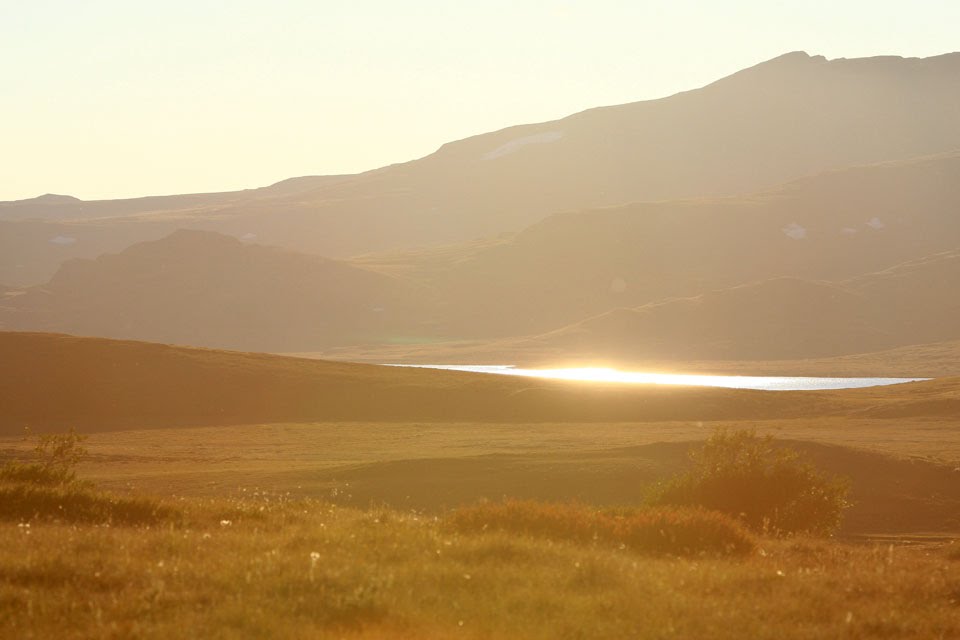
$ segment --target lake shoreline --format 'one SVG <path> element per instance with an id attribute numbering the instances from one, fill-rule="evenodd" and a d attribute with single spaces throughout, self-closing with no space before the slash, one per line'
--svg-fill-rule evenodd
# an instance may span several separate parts
<path id="1" fill-rule="evenodd" d="M 628 371 L 604 367 L 552 368 L 523 368 L 512 365 L 467 365 L 383 363 L 383 366 L 430 369 L 558 380 L 578 381 L 596 383 L 670 385 L 778 391 L 828 390 L 862 388 L 927 381 L 933 379 L 922 377 L 838 377 L 816 376 L 769 376 L 682 374 Z"/>

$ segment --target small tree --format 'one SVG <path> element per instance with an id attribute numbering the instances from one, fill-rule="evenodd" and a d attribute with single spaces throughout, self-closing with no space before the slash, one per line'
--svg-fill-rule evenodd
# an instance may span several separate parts
<path id="1" fill-rule="evenodd" d="M 700 506 L 737 517 L 753 529 L 777 535 L 797 533 L 830 534 L 838 527 L 843 510 L 848 506 L 846 499 L 849 484 L 844 480 L 824 475 L 795 451 L 775 444 L 771 436 L 761 437 L 751 430 L 730 431 L 719 428 L 702 447 L 691 452 L 693 467 L 657 490 L 651 499 L 654 504 Z"/>
<path id="2" fill-rule="evenodd" d="M 33 450 L 33 460 L 26 462 L 11 462 L 0 469 L 0 479 L 36 484 L 53 485 L 69 484 L 76 481 L 76 467 L 87 454 L 87 450 L 82 444 L 86 439 L 86 435 L 78 434 L 72 427 L 67 433 L 57 434 L 43 434 L 38 437 L 37 443 Z"/>

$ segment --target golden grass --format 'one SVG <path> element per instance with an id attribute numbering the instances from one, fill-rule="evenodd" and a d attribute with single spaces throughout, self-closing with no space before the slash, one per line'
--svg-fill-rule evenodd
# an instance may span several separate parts
<path id="1" fill-rule="evenodd" d="M 825 541 L 762 541 L 754 552 L 737 558 L 652 556 L 601 541 L 555 541 L 504 532 L 454 532 L 451 521 L 389 510 L 358 510 L 248 490 L 244 499 L 193 499 L 176 501 L 185 519 L 160 526 L 136 527 L 27 523 L 0 524 L 0 637 L 73 638 L 529 638 L 534 639 L 581 638 L 953 638 L 960 634 L 960 587 L 954 547 L 849 546 Z"/>
<path id="2" fill-rule="evenodd" d="M 485 503 L 456 510 L 449 520 L 456 531 L 467 533 L 497 531 L 561 541 L 609 543 L 641 553 L 684 555 L 732 555 L 748 553 L 757 546 L 754 537 L 741 523 L 719 513 L 696 508 L 660 508 L 617 510 L 600 510 L 583 505 L 540 502 L 510 499 L 499 503 Z"/>
<path id="3" fill-rule="evenodd" d="M 960 468 L 960 435 L 953 421 L 900 421 L 836 419 L 733 423 L 485 424 L 371 423 L 292 424 L 140 430 L 93 434 L 87 442 L 91 456 L 80 466 L 80 474 L 113 491 L 143 491 L 167 495 L 220 496 L 241 486 L 264 488 L 301 497 L 334 498 L 342 504 L 364 508 L 371 503 L 436 511 L 485 498 L 497 500 L 504 496 L 551 501 L 579 500 L 592 505 L 636 504 L 645 486 L 683 470 L 690 442 L 705 438 L 716 426 L 749 427 L 774 436 L 807 453 L 824 471 L 852 478 L 852 507 L 843 518 L 843 534 L 949 534 L 960 532 L 960 488 L 954 468 Z M 15 438 L 0 439 L 0 459 L 25 455 L 25 445 Z"/>
<path id="4" fill-rule="evenodd" d="M 154 499 L 147 497 L 119 496 L 98 491 L 79 483 L 48 486 L 25 483 L 1 482 L 0 487 L 0 521 L 36 521 L 60 523 L 125 524 L 148 524 L 171 520 L 177 516 L 176 511 Z"/>

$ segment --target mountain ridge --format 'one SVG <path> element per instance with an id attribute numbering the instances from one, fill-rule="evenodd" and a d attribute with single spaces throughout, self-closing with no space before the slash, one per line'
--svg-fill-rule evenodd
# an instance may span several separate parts
<path id="1" fill-rule="evenodd" d="M 619 205 L 627 202 L 743 194 L 832 168 L 933 154 L 959 147 L 960 57 L 859 59 L 826 61 L 794 56 L 733 74 L 703 87 L 657 99 L 586 110 L 558 120 L 516 126 L 451 142 L 422 158 L 349 176 L 312 178 L 291 192 L 260 194 L 252 198 L 201 197 L 191 208 L 150 212 L 138 209 L 134 218 L 77 222 L 89 247 L 51 247 L 26 235 L 29 229 L 9 226 L 4 231 L 20 244 L 33 243 L 29 257 L 6 258 L 0 251 L 0 281 L 27 285 L 45 280 L 65 257 L 96 254 L 99 247 L 120 248 L 188 225 L 236 236 L 255 235 L 261 242 L 339 259 L 365 253 L 466 241 L 521 229 L 557 211 Z M 10 217 L 10 208 L 0 205 L 0 218 Z M 50 227 L 49 238 L 62 233 Z"/>

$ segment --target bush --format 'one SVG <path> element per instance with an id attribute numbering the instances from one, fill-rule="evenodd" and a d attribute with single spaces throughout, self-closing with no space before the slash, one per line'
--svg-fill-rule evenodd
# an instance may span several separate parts
<path id="1" fill-rule="evenodd" d="M 40 435 L 33 451 L 32 460 L 11 462 L 0 468 L 0 520 L 13 520 L 23 522 L 38 520 L 70 522 L 129 524 L 145 524 L 175 520 L 180 514 L 152 498 L 122 497 L 95 491 L 90 483 L 79 481 L 76 476 L 76 468 L 88 451 L 82 445 L 86 437 L 71 429 L 68 433 Z"/>
<path id="2" fill-rule="evenodd" d="M 0 520 L 23 522 L 38 521 L 128 525 L 149 524 L 176 521 L 180 514 L 154 498 L 116 496 L 91 490 L 79 485 L 46 486 L 31 484 L 0 485 Z"/>
<path id="3" fill-rule="evenodd" d="M 87 449 L 81 445 L 86 440 L 86 436 L 77 433 L 72 427 L 66 434 L 44 434 L 39 436 L 37 444 L 33 450 L 35 460 L 30 462 L 10 462 L 0 469 L 0 480 L 42 485 L 66 485 L 76 481 L 76 467 L 87 453 Z"/>
<path id="4" fill-rule="evenodd" d="M 795 451 L 776 445 L 771 437 L 761 437 L 751 430 L 730 431 L 721 428 L 713 434 L 701 448 L 692 452 L 693 468 L 658 489 L 649 501 L 655 505 L 696 506 L 718 511 L 738 518 L 754 530 L 777 535 L 800 533 L 828 535 L 838 527 L 843 510 L 848 506 L 846 499 L 849 484 L 844 480 L 823 475 Z"/>
<path id="5" fill-rule="evenodd" d="M 575 504 L 553 504 L 519 500 L 510 500 L 499 503 L 486 503 L 457 509 L 448 520 L 453 529 L 463 533 L 497 531 L 556 540 L 582 543 L 601 542 L 624 545 L 632 550 L 645 553 L 684 555 L 707 553 L 716 554 L 747 553 L 755 547 L 753 536 L 738 522 L 721 514 L 697 508 L 650 508 L 630 510 L 618 513 L 598 510 Z"/>

